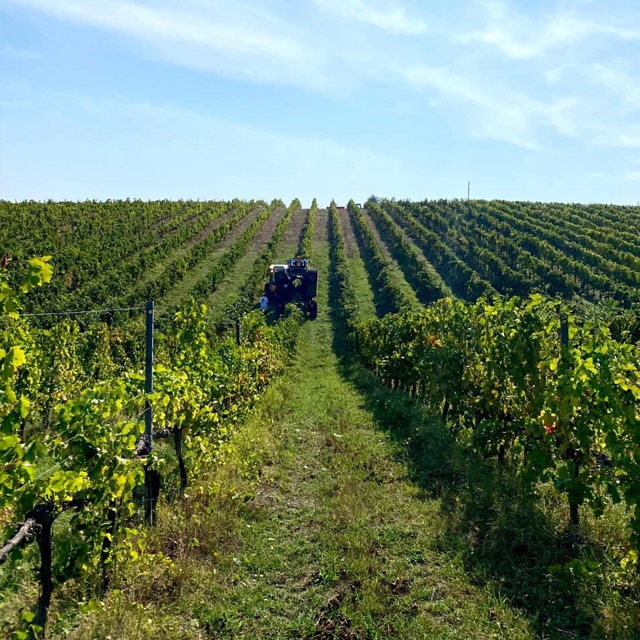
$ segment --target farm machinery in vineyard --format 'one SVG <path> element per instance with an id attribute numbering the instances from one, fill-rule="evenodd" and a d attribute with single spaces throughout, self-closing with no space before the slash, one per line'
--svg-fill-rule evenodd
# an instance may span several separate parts
<path id="1" fill-rule="evenodd" d="M 270 303 L 274 305 L 277 315 L 281 314 L 287 304 L 297 302 L 302 303 L 305 315 L 313 320 L 317 315 L 317 304 L 315 299 L 317 294 L 317 270 L 310 269 L 308 260 L 297 257 L 293 259 L 289 259 L 286 264 L 271 264 L 269 271 L 269 280 L 265 285 L 264 292 Z"/>

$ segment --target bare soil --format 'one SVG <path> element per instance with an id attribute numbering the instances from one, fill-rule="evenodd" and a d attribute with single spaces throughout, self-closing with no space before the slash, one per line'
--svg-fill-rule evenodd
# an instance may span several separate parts
<path id="1" fill-rule="evenodd" d="M 347 258 L 359 257 L 359 251 L 356 237 L 352 225 L 350 213 L 346 210 L 340 210 L 339 208 L 338 213 L 345 242 L 345 249 Z"/>
<path id="2" fill-rule="evenodd" d="M 300 209 L 295 212 L 285 233 L 283 240 L 283 245 L 294 245 L 298 246 L 300 243 L 305 225 L 308 218 L 309 209 Z"/>
<path id="3" fill-rule="evenodd" d="M 258 248 L 262 249 L 268 242 L 271 238 L 278 224 L 284 217 L 286 213 L 286 209 L 278 206 L 263 225 L 254 238 L 251 246 L 253 249 Z"/>
<path id="4" fill-rule="evenodd" d="M 314 234 L 312 239 L 314 243 L 325 241 L 327 236 L 328 228 L 328 220 L 329 218 L 327 209 L 318 209 L 315 219 L 314 230 Z"/>
<path id="5" fill-rule="evenodd" d="M 376 241 L 381 251 L 385 257 L 395 263 L 395 261 L 392 257 L 388 248 L 386 244 L 381 237 L 375 224 L 371 218 L 367 210 L 363 209 L 363 215 L 368 225 L 371 230 Z"/>

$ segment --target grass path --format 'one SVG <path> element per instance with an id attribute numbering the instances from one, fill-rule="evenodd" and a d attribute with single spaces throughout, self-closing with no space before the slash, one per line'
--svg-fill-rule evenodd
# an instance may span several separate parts
<path id="1" fill-rule="evenodd" d="M 304 326 L 300 354 L 283 389 L 275 430 L 279 440 L 277 456 L 265 470 L 254 497 L 239 512 L 237 551 L 218 566 L 215 578 L 205 584 L 195 611 L 199 626 L 206 627 L 214 638 L 348 638 L 530 638 L 529 626 L 496 598 L 491 589 L 473 587 L 459 560 L 436 549 L 436 540 L 445 531 L 438 500 L 426 500 L 411 477 L 401 444 L 381 428 L 371 395 L 360 387 L 349 366 L 339 357 L 341 332 L 331 323 L 329 285 L 324 278 L 319 285 L 319 319 Z M 322 273 L 329 273 L 327 241 L 314 244 L 315 261 Z M 369 390 L 379 402 L 386 391 L 376 385 Z"/>

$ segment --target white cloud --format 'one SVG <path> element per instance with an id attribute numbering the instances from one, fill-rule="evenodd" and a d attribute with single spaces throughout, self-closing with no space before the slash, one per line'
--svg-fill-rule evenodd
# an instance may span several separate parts
<path id="1" fill-rule="evenodd" d="M 627 170 L 624 175 L 626 180 L 636 182 L 640 182 L 640 170 Z"/>
<path id="2" fill-rule="evenodd" d="M 494 46 L 509 58 L 530 58 L 539 56 L 553 49 L 569 46 L 594 36 L 602 36 L 621 41 L 640 41 L 640 28 L 611 24 L 569 12 L 557 12 L 534 19 L 515 12 L 507 3 L 501 0 L 487 0 L 480 3 L 488 24 L 482 30 L 474 30 L 454 36 L 455 41 L 468 44 L 473 43 L 481 43 Z"/>
<path id="3" fill-rule="evenodd" d="M 456 54 L 446 65 L 421 64 L 407 65 L 404 74 L 410 85 L 430 92 L 432 105 L 434 95 L 439 97 L 436 104 L 455 110 L 469 134 L 479 138 L 497 139 L 528 149 L 538 149 L 550 145 L 557 148 L 566 143 L 561 138 L 579 141 L 583 148 L 640 148 L 640 81 L 629 73 L 635 63 L 625 59 L 620 47 L 601 50 L 616 52 L 605 65 L 606 55 L 598 56 L 604 62 L 592 64 L 584 50 L 573 45 L 583 40 L 600 35 L 619 41 L 640 40 L 640 28 L 635 27 L 637 14 L 618 13 L 621 26 L 606 19 L 596 20 L 592 11 L 593 7 L 569 10 L 571 1 L 559 2 L 551 13 L 526 15 L 513 9 L 514 4 L 498 0 L 488 0 L 476 5 L 482 7 L 487 26 L 479 31 L 464 25 L 459 33 L 451 29 L 450 43 L 468 43 L 467 55 Z M 561 57 L 542 56 L 557 51 L 564 52 Z M 495 49 L 505 56 L 496 59 Z"/>
<path id="4" fill-rule="evenodd" d="M 612 68 L 599 64 L 590 66 L 586 71 L 587 76 L 591 82 L 609 91 L 609 93 L 618 98 L 620 106 L 627 111 L 634 112 L 640 109 L 640 82 L 632 78 L 625 70 L 618 68 Z"/>
<path id="5" fill-rule="evenodd" d="M 575 81 L 572 89 L 576 99 L 571 114 L 571 120 L 578 136 L 586 146 L 605 148 L 626 148 L 633 149 L 640 148 L 640 122 L 637 117 L 640 106 L 640 86 L 637 80 L 628 73 L 625 65 L 621 65 L 619 60 L 616 66 L 592 65 L 575 66 L 568 70 L 566 75 Z"/>
<path id="6" fill-rule="evenodd" d="M 574 104 L 572 99 L 555 99 L 549 103 L 542 102 L 523 93 L 517 93 L 500 86 L 489 85 L 479 86 L 474 78 L 460 74 L 449 68 L 441 67 L 436 68 L 423 65 L 417 65 L 406 69 L 405 74 L 407 81 L 413 86 L 420 89 L 431 89 L 436 91 L 447 100 L 468 105 L 472 108 L 468 126 L 469 133 L 476 137 L 500 140 L 528 149 L 539 150 L 541 146 L 538 140 L 538 130 L 541 125 L 549 126 L 557 132 L 569 137 L 576 135 L 569 113 Z"/>
<path id="7" fill-rule="evenodd" d="M 153 40 L 158 39 L 196 45 L 200 45 L 225 52 L 238 54 L 251 53 L 287 59 L 300 54 L 300 46 L 284 37 L 260 32 L 189 13 L 144 5 L 124 0 L 112 0 L 108 3 L 95 3 L 84 0 L 13 0 L 20 4 L 28 5 L 54 15 L 83 23 L 115 30 L 146 39 Z"/>
<path id="8" fill-rule="evenodd" d="M 427 23 L 422 19 L 410 18 L 405 7 L 395 4 L 389 7 L 381 8 L 372 5 L 364 0 L 313 0 L 314 4 L 323 10 L 334 13 L 344 18 L 357 20 L 395 34 L 406 35 L 418 35 L 424 33 L 428 27 Z"/>
<path id="9" fill-rule="evenodd" d="M 364 197 L 377 190 L 392 193 L 398 184 L 406 189 L 419 181 L 413 169 L 391 154 L 379 152 L 366 145 L 349 144 L 326 136 L 287 133 L 266 127 L 253 126 L 175 105 L 95 99 L 81 94 L 49 93 L 41 97 L 39 116 L 30 123 L 24 123 L 18 110 L 7 113 L 6 134 L 3 144 L 5 158 L 13 158 L 4 169 L 4 198 L 42 197 L 82 199 L 87 198 L 127 197 L 159 198 L 180 196 L 186 198 L 274 198 L 292 199 L 297 196 L 309 202 L 314 196 L 333 197 L 345 202 L 356 195 Z M 79 126 L 84 126 L 85 135 L 68 135 Z M 59 162 L 60 157 L 81 158 L 81 162 Z M 107 129 L 109 136 L 101 135 Z"/>
<path id="10" fill-rule="evenodd" d="M 295 29 L 275 19 L 271 20 L 259 11 L 251 11 L 251 5 L 244 6 L 237 0 L 231 5 L 223 2 L 197 3 L 183 3 L 177 9 L 155 4 L 125 0 L 111 0 L 107 3 L 84 0 L 10 0 L 15 3 L 30 7 L 59 18 L 124 34 L 146 42 L 155 49 L 158 55 L 172 62 L 224 74 L 239 75 L 256 81 L 295 85 L 316 88 L 330 81 L 324 70 L 324 56 L 321 48 L 303 40 Z"/>
<path id="11" fill-rule="evenodd" d="M 27 60 L 35 60 L 40 58 L 39 54 L 33 51 L 27 49 L 15 47 L 10 44 L 6 43 L 2 49 L 2 55 L 6 57 Z"/>
<path id="12" fill-rule="evenodd" d="M 618 12 L 619 23 L 594 18 L 599 6 L 565 0 L 550 0 L 555 10 L 526 14 L 513 8 L 524 3 L 489 0 L 474 5 L 483 9 L 473 24 L 465 12 L 456 13 L 454 25 L 435 8 L 426 20 L 414 14 L 415 0 L 311 0 L 321 11 L 310 11 L 311 3 L 292 3 L 288 0 L 128 0 L 6 0 L 86 27 L 99 28 L 142 44 L 143 54 L 175 64 L 241 80 L 299 87 L 331 96 L 335 100 L 349 101 L 364 88 L 374 90 L 379 109 L 387 109 L 390 117 L 418 117 L 427 101 L 445 118 L 451 113 L 469 135 L 477 139 L 500 140 L 530 150 L 563 143 L 547 133 L 578 141 L 584 147 L 640 148 L 640 82 L 631 74 L 636 60 L 624 61 L 622 48 L 607 48 L 597 64 L 581 48 L 571 45 L 599 34 L 620 41 L 640 39 L 634 13 Z M 392 34 L 416 35 L 428 31 L 428 37 L 381 38 L 368 25 Z M 560 52 L 559 60 L 542 54 Z"/>

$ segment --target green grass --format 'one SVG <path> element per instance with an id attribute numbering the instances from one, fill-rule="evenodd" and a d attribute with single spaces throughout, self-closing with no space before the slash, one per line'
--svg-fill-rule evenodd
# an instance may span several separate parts
<path id="1" fill-rule="evenodd" d="M 214 320 L 218 320 L 221 312 L 225 307 L 225 304 L 232 296 L 237 295 L 242 284 L 250 274 L 256 257 L 255 253 L 249 249 L 245 255 L 239 260 L 226 278 L 222 282 L 218 288 L 207 298 L 205 302 L 209 314 Z"/>
<path id="2" fill-rule="evenodd" d="M 368 318 L 375 317 L 376 313 L 375 301 L 374 296 L 368 281 L 366 269 L 364 263 L 360 257 L 347 259 L 350 271 L 356 299 L 362 318 Z"/>
<path id="3" fill-rule="evenodd" d="M 278 247 L 273 260 L 273 264 L 286 264 L 287 260 L 295 257 L 297 253 L 298 249 L 298 244 L 281 242 Z M 266 273 L 265 276 L 266 279 Z"/>

